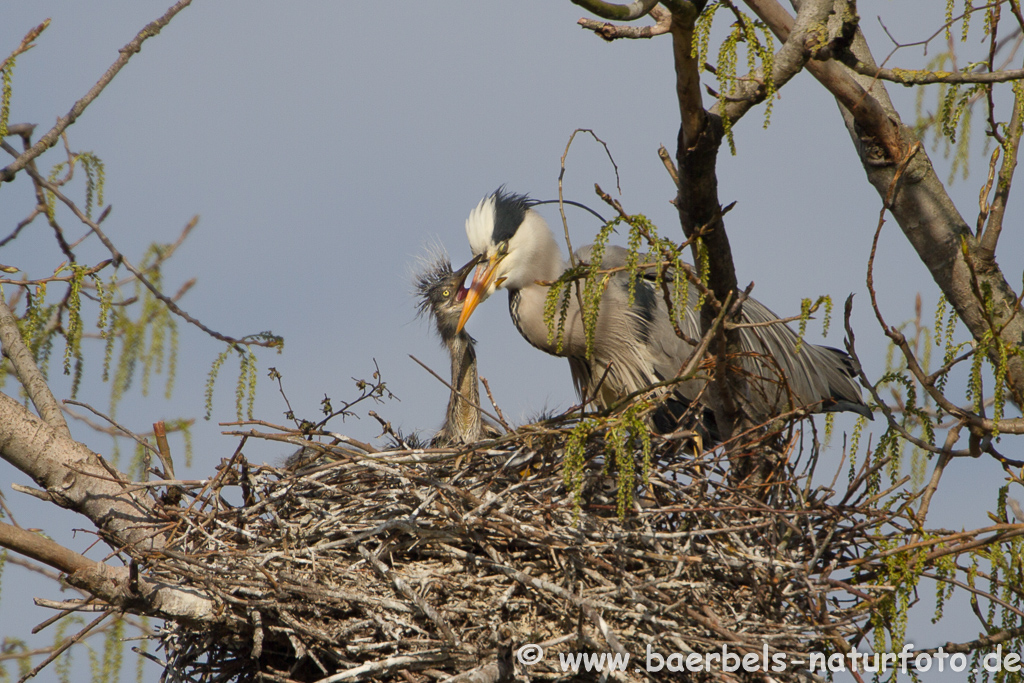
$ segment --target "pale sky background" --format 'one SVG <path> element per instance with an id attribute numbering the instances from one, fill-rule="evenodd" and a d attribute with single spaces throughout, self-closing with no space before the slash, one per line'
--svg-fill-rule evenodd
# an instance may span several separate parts
<path id="1" fill-rule="evenodd" d="M 575 25 L 582 11 L 568 2 L 377 4 L 308 1 L 283 3 L 225 0 L 194 3 L 142 49 L 68 132 L 72 150 L 91 150 L 106 163 L 107 233 L 136 264 L 150 241 L 171 242 L 195 213 L 200 225 L 164 270 L 167 293 L 198 276 L 181 307 L 218 331 L 237 337 L 270 329 L 286 338 L 285 353 L 261 352 L 257 417 L 283 424 L 285 406 L 265 368 L 278 368 L 295 412 L 316 421 L 325 392 L 337 405 L 357 395 L 351 378 L 369 378 L 377 361 L 389 389 L 402 400 L 372 408 L 404 430 L 432 434 L 442 419 L 449 391 L 407 357 L 413 354 L 447 376 L 448 361 L 425 321 L 416 320 L 410 275 L 428 242 L 441 242 L 457 266 L 471 257 L 462 226 L 471 207 L 501 184 L 537 198 L 556 198 L 560 157 L 574 128 L 591 128 L 608 144 L 620 171 L 625 209 L 646 214 L 667 234 L 679 234 L 672 185 L 656 153 L 659 143 L 674 152 L 678 121 L 670 40 L 603 42 Z M 832 98 L 805 73 L 781 91 L 768 132 L 762 131 L 763 105 L 736 127 L 737 157 L 723 149 L 719 165 L 720 200 L 738 204 L 726 218 L 740 283 L 756 282 L 754 295 L 782 317 L 799 313 L 801 298 L 830 294 L 836 304 L 827 344 L 842 347 L 842 301 L 854 292 L 858 348 L 869 377 L 882 375 L 886 343 L 869 309 L 864 270 L 881 202 L 868 184 Z M 41 134 L 96 82 L 141 27 L 166 11 L 170 0 L 107 1 L 8 0 L 0 11 L 0 53 L 6 55 L 29 29 L 49 17 L 53 24 L 16 64 L 11 122 L 38 122 Z M 544 409 L 564 409 L 575 401 L 567 363 L 532 349 L 510 323 L 504 296 L 496 296 L 475 313 L 468 329 L 477 338 L 480 368 L 509 419 L 520 422 Z M 118 412 L 124 424 L 146 432 L 155 420 L 196 416 L 194 468 L 179 475 L 206 476 L 237 444 L 216 423 L 234 419 L 234 359 L 222 369 L 211 422 L 201 421 L 205 376 L 222 345 L 182 322 L 175 397 L 131 395 Z M 915 294 L 925 297 L 925 321 L 930 323 L 938 290 L 891 219 L 883 233 L 875 274 L 882 307 L 891 324 L 911 318 Z M 955 528 L 984 526 L 1004 476 L 992 460 L 953 462 L 931 522 Z M 879 60 L 891 49 L 876 16 L 902 41 L 922 40 L 942 23 L 940 6 L 926 21 L 911 15 L 921 4 L 861 0 L 862 25 Z M 35 583 L 24 569 L 8 568 L 0 595 L 0 636 L 23 635 L 51 612 L 30 606 L 32 595 L 59 598 L 52 585 Z M 603 150 L 587 136 L 577 136 L 567 162 L 565 196 L 609 213 L 591 189 L 595 182 L 614 194 L 615 176 Z M 33 278 L 50 274 L 61 256 L 44 221 L 38 219 L 22 238 L 0 251 L 0 262 L 25 267 Z M 88 524 L 14 492 L 2 489 L 23 526 L 37 526 L 81 551 L 94 539 L 65 532 Z M 930 626 L 931 609 L 922 604 L 908 639 L 922 647 L 974 636 L 980 628 L 972 615 Z M 34 205 L 30 184 L 21 180 L 0 187 L 0 236 L 7 235 Z M 1017 202 L 1011 202 L 999 263 L 1016 286 L 1024 257 Z M 984 157 L 979 143 L 973 158 L 975 176 L 950 190 L 969 224 L 973 224 Z M 99 382 L 100 357 L 95 346 L 80 398 L 106 410 L 110 387 Z M 330 428 L 371 442 L 379 433 L 377 423 L 364 418 L 332 421 Z M 586 244 L 599 226 L 587 213 L 569 210 L 573 243 Z M 914 120 L 914 91 L 889 87 L 906 122 Z M 288 449 L 248 448 L 249 460 L 279 462 Z M 890 65 L 914 67 L 923 59 L 919 48 L 900 52 Z M 77 250 L 83 262 L 104 258 L 94 238 Z M 101 452 L 110 445 L 74 423 L 74 433 Z M 29 483 L 25 476 L 2 464 L 0 481 Z M 64 157 L 55 149 L 38 162 L 44 172 Z M 62 225 L 75 239 L 83 232 L 65 212 Z M 949 173 L 940 152 L 930 152 L 943 178 Z M 1021 457 L 1014 441 L 1003 439 L 1008 457 Z M 53 383 L 59 399 L 67 396 L 67 382 Z M 558 229 L 557 207 L 542 209 Z M 182 440 L 172 436 L 172 450 L 181 458 Z M 820 343 L 820 321 L 809 336 Z M 39 680 L 54 680 L 52 667 Z"/>

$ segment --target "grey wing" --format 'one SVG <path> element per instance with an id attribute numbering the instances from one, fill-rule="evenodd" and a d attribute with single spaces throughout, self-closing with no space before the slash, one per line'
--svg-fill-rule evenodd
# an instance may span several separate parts
<path id="1" fill-rule="evenodd" d="M 743 322 L 765 324 L 758 327 L 740 328 L 742 366 L 748 377 L 745 399 L 752 418 L 762 421 L 793 408 L 806 406 L 815 411 L 853 411 L 870 418 L 872 414 L 863 403 L 860 390 L 852 378 L 856 373 L 849 356 L 838 349 L 799 342 L 798 336 L 771 311 L 755 299 L 746 299 L 742 314 Z M 658 380 L 674 378 L 693 352 L 693 345 L 677 335 L 671 321 L 663 292 L 655 289 L 653 267 L 637 278 L 631 311 L 636 315 L 646 353 Z M 684 295 L 687 300 L 684 313 L 679 320 L 680 331 L 692 340 L 700 339 L 701 331 L 697 306 L 700 294 L 695 286 L 688 286 Z M 627 263 L 627 250 L 620 247 L 608 246 L 602 261 L 602 268 L 624 267 Z M 695 380 L 680 385 L 676 391 L 688 400 L 693 400 L 704 384 Z M 628 291 L 629 274 L 622 271 L 612 276 L 617 288 L 623 293 Z M 593 248 L 589 244 L 575 252 L 579 261 L 589 261 Z M 674 275 L 671 270 L 665 275 L 670 278 Z"/>
<path id="2" fill-rule="evenodd" d="M 764 419 L 796 407 L 809 407 L 813 412 L 847 410 L 871 417 L 871 413 L 863 403 L 859 388 L 852 378 L 855 373 L 851 357 L 837 349 L 806 343 L 799 344 L 798 336 L 771 311 L 757 300 L 750 298 L 744 302 L 742 318 L 748 323 L 776 323 L 755 327 L 741 328 L 740 337 L 745 356 L 742 362 L 744 369 L 760 381 L 747 382 L 752 417 Z"/>
<path id="3" fill-rule="evenodd" d="M 602 305 L 628 308 L 636 331 L 634 338 L 647 365 L 654 373 L 648 379 L 648 384 L 676 377 L 694 350 L 694 346 L 677 335 L 673 326 L 663 292 L 655 284 L 655 274 L 652 266 L 634 278 L 633 302 L 629 305 L 630 274 L 624 270 L 613 274 Z M 699 297 L 695 287 L 689 286 L 683 294 L 687 300 L 679 320 L 679 327 L 686 337 L 695 340 L 700 338 L 699 313 L 693 311 Z M 627 250 L 617 246 L 607 246 L 602 261 L 602 269 L 624 268 L 627 264 Z M 676 392 L 688 401 L 695 399 L 704 385 L 702 381 L 692 380 L 676 386 Z M 574 252 L 579 262 L 590 262 L 593 246 L 587 245 Z M 641 262 L 649 262 L 649 258 L 641 253 Z"/>

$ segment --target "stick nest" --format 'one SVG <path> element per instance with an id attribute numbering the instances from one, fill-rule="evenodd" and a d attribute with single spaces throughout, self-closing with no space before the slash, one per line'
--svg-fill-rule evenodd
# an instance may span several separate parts
<path id="1" fill-rule="evenodd" d="M 786 671 L 773 673 L 775 680 L 810 680 L 804 669 L 810 651 L 842 651 L 865 622 L 871 591 L 830 579 L 829 574 L 852 563 L 870 528 L 852 491 L 867 489 L 868 469 L 853 477 L 844 501 L 830 505 L 831 490 L 810 487 L 808 475 L 795 476 L 795 440 L 760 444 L 746 456 L 773 454 L 775 483 L 756 485 L 731 480 L 729 463 L 717 450 L 695 458 L 690 442 L 652 437 L 654 464 L 646 481 L 637 473 L 623 517 L 616 511 L 621 481 L 605 452 L 607 435 L 598 429 L 587 439 L 582 484 L 577 490 L 566 490 L 562 463 L 570 427 L 525 429 L 469 450 L 403 449 L 381 452 L 343 437 L 330 444 L 303 441 L 306 450 L 286 469 L 250 465 L 242 454 L 246 439 L 256 437 L 301 443 L 284 435 L 247 432 L 235 456 L 221 464 L 217 476 L 164 508 L 178 518 L 180 531 L 159 558 L 147 557 L 148 577 L 199 589 L 219 602 L 220 618 L 214 626 L 167 622 L 161 633 L 169 680 L 399 681 L 597 680 L 597 672 L 562 673 L 557 653 L 630 653 L 630 664 L 610 680 L 765 680 L 764 673 L 724 672 L 720 660 L 710 673 L 644 672 L 647 653 L 717 653 L 785 655 Z M 527 666 L 517 655 L 527 642 L 544 647 L 544 660 Z"/>

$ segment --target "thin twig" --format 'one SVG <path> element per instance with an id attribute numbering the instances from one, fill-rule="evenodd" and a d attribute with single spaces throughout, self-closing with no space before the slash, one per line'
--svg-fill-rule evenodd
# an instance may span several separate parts
<path id="1" fill-rule="evenodd" d="M 56 143 L 65 129 L 77 120 L 85 110 L 128 62 L 134 54 L 139 52 L 143 43 L 149 38 L 156 35 L 182 10 L 190 4 L 192 0 L 179 0 L 159 18 L 149 23 L 127 44 L 119 50 L 119 56 L 87 94 L 75 103 L 67 115 L 59 118 L 55 126 L 38 140 L 29 150 L 17 157 L 15 161 L 0 170 L 0 183 L 12 180 L 18 172 L 24 168 L 33 160 Z M 35 30 L 45 28 L 44 24 Z"/>
<path id="2" fill-rule="evenodd" d="M 503 425 L 508 430 L 507 424 L 497 416 L 483 409 L 478 402 L 473 402 L 460 392 L 424 363 L 410 354 L 409 357 L 463 400 L 473 407 L 479 410 L 482 414 Z"/>

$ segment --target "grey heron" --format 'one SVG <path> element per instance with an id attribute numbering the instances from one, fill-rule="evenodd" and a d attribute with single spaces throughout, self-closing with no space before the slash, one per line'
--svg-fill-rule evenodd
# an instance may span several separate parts
<path id="1" fill-rule="evenodd" d="M 417 278 L 416 288 L 420 297 L 419 310 L 434 321 L 439 337 L 449 353 L 451 364 L 451 393 L 443 426 L 431 442 L 437 445 L 464 444 L 473 443 L 488 435 L 497 433 L 484 420 L 479 409 L 479 382 L 476 362 L 475 341 L 458 323 L 468 291 L 464 285 L 468 275 L 480 260 L 475 258 L 458 270 L 453 271 L 448 258 L 439 254 Z"/>
<path id="2" fill-rule="evenodd" d="M 576 297 L 570 296 L 561 349 L 550 340 L 543 313 L 549 286 L 541 283 L 555 281 L 567 268 L 554 234 L 534 207 L 536 200 L 500 189 L 481 200 L 466 220 L 466 231 L 474 257 L 481 260 L 468 291 L 456 329 L 461 331 L 477 306 L 499 289 L 508 290 L 511 319 L 526 341 L 543 351 L 568 358 L 576 392 L 606 408 L 630 394 L 665 380 L 674 379 L 695 347 L 675 334 L 664 299 L 654 288 L 653 272 L 641 272 L 636 278 L 634 303 L 628 304 L 629 274 L 622 269 L 612 275 L 601 297 L 593 343 L 592 356 L 588 357 L 584 324 Z M 760 325 L 740 328 L 745 396 L 738 397 L 750 418 L 759 424 L 796 407 L 814 411 L 850 411 L 872 417 L 855 382 L 852 358 L 838 349 L 799 342 L 798 336 L 764 305 L 749 297 L 742 306 L 742 322 Z M 701 398 L 704 381 L 692 379 L 676 384 L 669 398 L 687 406 L 697 401 L 706 414 L 710 406 Z M 690 299 L 679 328 L 691 339 L 701 338 L 696 287 L 689 287 Z M 604 250 L 602 269 L 626 266 L 627 250 L 610 246 Z M 576 251 L 576 261 L 587 262 L 592 254 L 590 245 Z"/>

